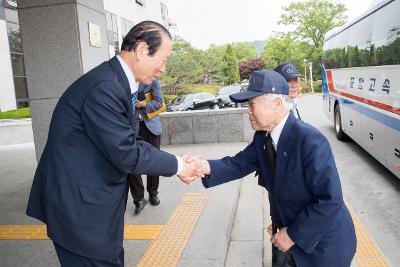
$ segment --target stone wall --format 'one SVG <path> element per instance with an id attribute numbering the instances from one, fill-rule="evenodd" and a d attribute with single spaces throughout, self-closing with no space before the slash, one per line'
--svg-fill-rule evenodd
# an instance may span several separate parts
<path id="1" fill-rule="evenodd" d="M 249 122 L 248 117 L 244 108 L 239 108 L 235 109 L 210 110 L 198 111 L 170 112 L 161 114 L 161 119 L 163 126 L 163 132 L 161 140 L 162 145 L 196 144 L 203 143 L 243 142 L 251 141 L 254 133 Z M 30 118 L 20 120 L 0 120 L 0 145 L 7 145 L 33 142 L 32 126 Z"/>
<path id="2" fill-rule="evenodd" d="M 0 146 L 25 143 L 29 143 L 33 142 L 33 136 L 31 119 L 22 119 L 18 120 L 0 120 Z"/>
<path id="3" fill-rule="evenodd" d="M 245 108 L 239 108 L 235 109 L 210 110 L 198 111 L 170 112 L 161 114 L 161 119 L 163 126 L 163 132 L 161 140 L 162 145 L 192 144 L 207 143 L 237 142 L 250 141 L 253 135 L 253 131 L 251 128 Z"/>

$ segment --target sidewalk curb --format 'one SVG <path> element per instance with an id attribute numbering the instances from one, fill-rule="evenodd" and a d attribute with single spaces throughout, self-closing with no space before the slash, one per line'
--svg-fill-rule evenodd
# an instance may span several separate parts
<path id="1" fill-rule="evenodd" d="M 230 242 L 231 240 L 231 236 L 235 219 L 238 208 L 238 204 L 239 202 L 242 185 L 243 183 L 241 178 L 240 181 L 240 182 L 237 188 L 236 198 L 234 200 L 234 204 L 232 208 L 231 217 L 229 221 L 229 225 L 227 231 L 226 240 L 226 248 L 224 260 L 224 266 L 226 266 L 228 253 L 229 249 Z"/>
<path id="2" fill-rule="evenodd" d="M 270 212 L 268 196 L 267 190 L 263 189 L 262 193 L 263 205 L 263 267 L 271 267 L 272 259 L 272 247 L 271 243 L 269 239 L 269 236 L 267 232 L 267 228 L 271 223 Z"/>
<path id="3" fill-rule="evenodd" d="M 237 188 L 236 196 L 233 203 L 234 203 L 233 207 L 232 208 L 231 216 L 229 221 L 229 225 L 227 231 L 226 240 L 226 247 L 224 261 L 224 266 L 226 266 L 226 264 L 231 236 L 234 222 L 238 208 L 238 206 L 242 185 L 243 183 L 241 178 L 240 181 L 240 182 Z"/>
<path id="4" fill-rule="evenodd" d="M 229 183 L 213 188 L 207 190 L 209 195 L 208 201 L 205 206 L 194 230 L 179 261 L 177 266 L 216 267 L 221 267 L 225 266 L 229 246 L 230 238 L 237 209 L 239 200 L 239 196 L 242 183 L 240 179 L 239 181 Z"/>

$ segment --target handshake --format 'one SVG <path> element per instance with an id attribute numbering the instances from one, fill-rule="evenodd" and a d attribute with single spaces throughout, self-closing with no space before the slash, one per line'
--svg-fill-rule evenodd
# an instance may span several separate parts
<path id="1" fill-rule="evenodd" d="M 178 175 L 181 181 L 187 184 L 190 184 L 197 179 L 205 176 L 210 174 L 210 166 L 207 160 L 206 160 L 201 156 L 192 156 L 185 154 L 181 156 L 181 158 L 183 162 L 183 169 Z"/>

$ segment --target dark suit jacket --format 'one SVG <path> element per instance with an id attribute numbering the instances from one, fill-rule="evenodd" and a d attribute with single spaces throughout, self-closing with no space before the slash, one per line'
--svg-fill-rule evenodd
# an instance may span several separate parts
<path id="1" fill-rule="evenodd" d="M 35 174 L 26 214 L 47 223 L 49 237 L 57 244 L 75 253 L 94 259 L 113 259 L 119 255 L 122 247 L 124 223 L 124 215 L 127 197 L 127 173 L 172 176 L 177 172 L 177 161 L 175 156 L 159 150 L 141 140 L 136 140 L 133 129 L 133 110 L 128 80 L 117 58 L 115 57 L 95 68 L 81 77 L 70 86 L 61 97 L 54 111 L 49 130 L 48 140 Z"/>
<path id="2" fill-rule="evenodd" d="M 243 177 L 260 168 L 266 187 L 269 192 L 272 221 L 288 228 L 288 234 L 296 244 L 290 250 L 298 267 L 318 266 L 331 267 L 349 266 L 354 255 L 356 246 L 355 232 L 352 220 L 343 200 L 340 182 L 332 153 L 328 141 L 318 130 L 300 120 L 298 120 L 290 113 L 282 131 L 278 144 L 276 159 L 275 174 L 271 171 L 264 148 L 266 137 L 265 132 L 256 132 L 250 145 L 233 157 L 226 157 L 220 160 L 210 160 L 211 176 L 202 180 L 205 187 L 211 187 Z"/>

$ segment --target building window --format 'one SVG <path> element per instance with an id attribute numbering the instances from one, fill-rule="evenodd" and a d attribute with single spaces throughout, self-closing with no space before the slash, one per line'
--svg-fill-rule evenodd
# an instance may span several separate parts
<path id="1" fill-rule="evenodd" d="M 23 50 L 19 22 L 18 18 L 18 14 L 16 10 L 6 8 L 5 11 L 7 32 L 8 36 L 10 51 L 14 84 L 17 106 L 19 108 L 25 107 L 29 107 L 29 98 L 27 88 L 26 75 L 25 71 Z"/>
<path id="2" fill-rule="evenodd" d="M 121 18 L 121 25 L 122 37 L 123 39 L 132 28 L 134 25 L 135 24 L 131 21 L 123 18 Z"/>
<path id="3" fill-rule="evenodd" d="M 145 0 L 136 0 L 136 3 L 141 6 L 145 7 Z"/>
<path id="4" fill-rule="evenodd" d="M 111 52 L 111 47 L 114 52 L 114 55 L 117 55 L 119 51 L 118 29 L 117 26 L 117 15 L 114 14 L 106 11 L 106 24 L 107 36 L 108 44 L 110 49 L 109 49 Z M 110 56 L 114 56 L 112 55 L 110 54 Z"/>
<path id="5" fill-rule="evenodd" d="M 162 3 L 160 3 L 161 5 L 161 13 L 163 21 L 167 21 L 168 15 L 168 9 L 166 5 Z"/>

